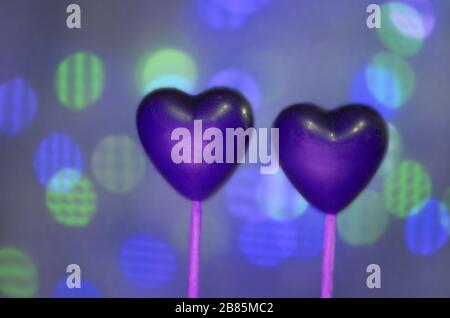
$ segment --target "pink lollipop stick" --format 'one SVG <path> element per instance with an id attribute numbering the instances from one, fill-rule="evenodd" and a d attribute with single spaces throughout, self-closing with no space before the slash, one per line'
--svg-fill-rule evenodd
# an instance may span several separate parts
<path id="1" fill-rule="evenodd" d="M 199 292 L 199 284 L 200 276 L 199 278 L 200 262 L 200 248 L 201 226 L 201 201 L 193 201 L 192 206 L 192 210 L 190 228 L 190 238 L 189 261 L 188 288 L 188 298 L 198 298 Z"/>
<path id="2" fill-rule="evenodd" d="M 333 282 L 334 262 L 335 248 L 336 226 L 336 215 L 331 213 L 326 215 L 325 221 L 323 249 L 322 270 L 322 279 L 321 294 L 321 298 L 332 298 L 333 294 Z"/>

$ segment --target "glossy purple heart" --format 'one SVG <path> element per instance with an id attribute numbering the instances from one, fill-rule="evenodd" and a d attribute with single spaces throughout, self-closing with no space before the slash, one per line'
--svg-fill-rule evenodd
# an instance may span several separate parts
<path id="1" fill-rule="evenodd" d="M 280 165 L 291 182 L 307 201 L 325 213 L 335 214 L 343 210 L 364 189 L 376 172 L 384 157 L 388 142 L 388 133 L 386 125 L 381 116 L 370 107 L 363 105 L 348 105 L 331 111 L 327 111 L 315 105 L 309 104 L 298 104 L 287 108 L 280 113 L 274 123 L 274 127 L 279 128 L 279 145 Z"/>
<path id="2" fill-rule="evenodd" d="M 253 117 L 250 105 L 240 93 L 234 90 L 223 88 L 209 90 L 201 94 L 193 96 L 175 89 L 162 89 L 152 92 L 142 100 L 137 113 L 137 128 L 141 142 L 146 152 L 157 169 L 173 188 L 186 197 L 192 200 L 201 201 L 212 195 L 231 175 L 238 165 L 237 160 L 232 163 L 225 163 L 227 153 L 224 141 L 223 153 L 224 163 L 194 163 L 194 142 L 192 142 L 191 163 L 176 163 L 172 160 L 171 153 L 173 146 L 179 142 L 170 138 L 175 128 L 186 128 L 194 139 L 194 120 L 202 120 L 202 133 L 211 127 L 218 128 L 226 137 L 226 128 L 241 128 L 246 129 L 253 126 Z M 210 141 L 204 141 L 200 142 L 204 148 Z M 237 148 L 234 147 L 235 160 L 238 153 Z"/>

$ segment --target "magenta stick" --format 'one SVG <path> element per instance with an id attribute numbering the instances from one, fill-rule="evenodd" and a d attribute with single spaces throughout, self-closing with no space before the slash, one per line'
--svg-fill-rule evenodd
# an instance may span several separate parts
<path id="1" fill-rule="evenodd" d="M 190 229 L 190 237 L 189 260 L 188 289 L 188 298 L 198 298 L 199 293 L 200 269 L 200 250 L 201 228 L 201 201 L 193 201 L 192 206 L 191 218 Z"/>
<path id="2" fill-rule="evenodd" d="M 322 270 L 322 279 L 321 294 L 321 298 L 333 298 L 333 283 L 334 261 L 335 249 L 336 227 L 336 215 L 331 213 L 326 215 L 325 221 L 323 249 Z"/>

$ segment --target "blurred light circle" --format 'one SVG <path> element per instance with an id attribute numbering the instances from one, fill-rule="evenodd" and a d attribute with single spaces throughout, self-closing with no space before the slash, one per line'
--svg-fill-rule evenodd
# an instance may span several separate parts
<path id="1" fill-rule="evenodd" d="M 168 283 L 173 277 L 175 273 L 176 265 L 175 255 L 167 244 L 156 239 L 148 235 L 142 234 L 132 236 L 124 242 L 120 250 L 119 263 L 123 274 L 132 284 L 138 288 L 148 290 L 157 289 Z"/>
<path id="2" fill-rule="evenodd" d="M 31 258 L 21 250 L 13 247 L 6 246 L 0 248 L 0 292 L 8 297 L 17 297 L 15 298 L 31 297 L 35 295 L 38 287 L 38 275 L 37 270 Z"/>
<path id="3" fill-rule="evenodd" d="M 385 46 L 397 54 L 410 56 L 417 54 L 423 45 L 423 41 L 426 36 L 426 31 L 424 22 L 421 15 L 412 6 L 399 2 L 390 2 L 383 5 L 381 10 L 382 18 L 382 27 L 377 29 L 377 33 L 380 39 Z"/>
<path id="4" fill-rule="evenodd" d="M 385 104 L 380 102 L 374 95 L 369 88 L 368 83 L 366 77 L 367 68 L 358 71 L 353 79 L 351 87 L 350 98 L 352 103 L 356 103 L 369 105 L 377 110 L 380 114 L 385 120 L 390 120 L 396 113 L 397 109 L 390 107 Z M 392 88 L 387 88 L 392 90 Z"/>
<path id="5" fill-rule="evenodd" d="M 54 292 L 54 297 L 57 298 L 102 298 L 101 294 L 95 285 L 90 282 L 83 277 L 81 281 L 81 288 L 67 288 L 66 278 L 60 280 L 55 287 Z"/>
<path id="6" fill-rule="evenodd" d="M 232 12 L 236 14 L 240 14 L 245 15 L 251 14 L 265 7 L 270 1 L 271 0 L 218 0 L 221 6 L 222 6 L 227 10 Z"/>
<path id="7" fill-rule="evenodd" d="M 377 192 L 370 190 L 365 190 L 351 203 L 352 204 L 337 216 L 337 226 L 338 232 L 342 240 L 351 245 L 356 246 L 360 246 L 372 244 L 379 240 L 385 232 L 389 223 L 389 215 L 387 211 L 385 211 L 382 197 Z"/>
<path id="8" fill-rule="evenodd" d="M 123 135 L 111 135 L 102 140 L 95 148 L 92 156 L 91 167 L 96 180 L 106 189 L 114 193 L 124 193 L 132 191 L 138 183 L 144 176 L 147 160 L 139 145 L 127 136 Z"/>
<path id="9" fill-rule="evenodd" d="M 35 91 L 21 78 L 17 78 L 12 80 L 7 81 L 0 85 L 0 131 L 13 136 L 17 135 L 32 122 L 35 117 L 37 109 L 37 103 Z"/>
<path id="10" fill-rule="evenodd" d="M 78 183 L 81 177 L 81 172 L 75 169 L 65 168 L 57 172 L 51 179 L 48 185 L 48 189 L 52 191 L 59 192 L 64 192 L 69 191 L 75 187 Z"/>
<path id="11" fill-rule="evenodd" d="M 207 23 L 211 27 L 217 29 L 236 29 L 242 27 L 245 23 L 247 18 L 247 14 L 240 14 L 229 10 L 223 6 L 224 0 L 196 0 L 197 6 L 197 12 L 201 19 Z"/>
<path id="12" fill-rule="evenodd" d="M 96 210 L 97 200 L 97 196 L 90 181 L 84 177 L 81 177 L 75 185 L 68 191 L 55 191 L 48 188 L 46 192 L 46 205 L 53 217 L 55 221 L 61 224 L 72 227 L 82 227 L 87 225 L 91 221 Z"/>
<path id="13" fill-rule="evenodd" d="M 387 152 L 383 161 L 380 167 L 377 172 L 377 176 L 383 176 L 391 172 L 400 163 L 403 151 L 403 142 L 401 137 L 396 127 L 392 123 L 388 123 L 389 141 Z"/>
<path id="14" fill-rule="evenodd" d="M 281 170 L 280 170 L 275 174 L 270 174 L 260 175 L 259 179 L 260 179 L 256 187 L 256 195 L 257 201 L 260 205 L 260 207 L 270 219 L 281 221 L 294 219 L 300 216 L 305 211 L 308 206 L 308 202 L 298 193 Z"/>
<path id="15" fill-rule="evenodd" d="M 227 197 L 226 204 L 230 214 L 243 220 L 253 222 L 263 220 L 267 218 L 267 214 L 265 214 L 265 210 L 261 207 L 257 200 L 257 196 L 255 194 L 255 181 L 261 177 L 259 167 L 247 165 L 240 168 L 236 172 L 230 179 L 226 186 L 225 192 Z"/>
<path id="16" fill-rule="evenodd" d="M 78 52 L 65 58 L 58 66 L 56 76 L 56 87 L 58 100 L 65 106 L 70 109 L 78 111 L 96 102 L 102 94 L 104 83 L 104 73 L 102 61 L 96 55 L 85 52 Z"/>
<path id="17" fill-rule="evenodd" d="M 297 231 L 292 222 L 286 222 L 264 221 L 262 222 L 245 224 L 241 229 L 239 235 L 239 248 L 241 252 L 249 262 L 255 265 L 265 267 L 272 267 L 280 264 L 294 254 L 298 240 L 297 235 Z"/>
<path id="18" fill-rule="evenodd" d="M 442 248 L 447 242 L 449 233 L 442 221 L 442 214 L 448 215 L 448 211 L 444 204 L 434 199 L 430 199 L 421 205 L 419 211 L 408 216 L 405 226 L 405 239 L 408 248 L 412 254 L 425 256 L 433 253 Z"/>
<path id="19" fill-rule="evenodd" d="M 425 35 L 425 29 L 420 14 L 413 8 L 409 6 L 399 2 L 395 3 L 388 4 L 389 8 L 389 18 L 398 31 L 399 31 L 404 35 L 408 37 L 417 38 L 423 38 Z"/>
<path id="20" fill-rule="evenodd" d="M 323 236 L 325 215 L 310 205 L 302 215 L 299 218 L 295 220 L 295 224 L 297 231 L 297 238 L 295 251 L 293 256 L 296 258 L 305 259 L 314 257 L 322 254 L 323 248 Z"/>
<path id="21" fill-rule="evenodd" d="M 250 75 L 246 73 L 239 70 L 229 69 L 218 72 L 208 83 L 206 86 L 210 88 L 215 87 L 229 87 L 237 90 L 245 96 L 252 106 L 253 110 L 257 110 L 260 106 L 260 101 L 261 95 L 260 90 L 258 84 L 254 78 Z"/>
<path id="22" fill-rule="evenodd" d="M 407 0 L 407 4 L 415 9 L 417 13 L 419 13 L 421 17 L 422 23 L 424 27 L 424 36 L 426 37 L 430 36 L 433 31 L 435 23 L 435 14 L 433 6 L 431 2 L 431 0 Z"/>
<path id="23" fill-rule="evenodd" d="M 431 179 L 428 173 L 420 163 L 412 160 L 404 160 L 387 175 L 384 185 L 384 197 L 386 209 L 398 218 L 404 218 L 415 211 L 413 210 L 418 207 L 424 202 L 428 200 L 431 196 L 431 187 L 432 189 Z"/>
<path id="24" fill-rule="evenodd" d="M 47 187 L 51 179 L 63 169 L 69 169 L 81 172 L 83 164 L 81 151 L 79 147 L 71 137 L 64 133 L 53 133 L 41 141 L 34 153 L 33 160 L 33 167 L 36 175 L 43 186 Z"/>
<path id="25" fill-rule="evenodd" d="M 387 107 L 394 108 L 398 108 L 404 105 L 410 98 L 414 92 L 415 84 L 415 74 L 411 67 L 405 60 L 394 54 L 382 52 L 375 55 L 366 69 L 366 82 L 369 90 L 376 100 Z"/>
<path id="26" fill-rule="evenodd" d="M 197 67 L 191 56 L 180 50 L 169 48 L 161 49 L 151 54 L 145 61 L 141 69 L 140 80 L 140 84 L 144 95 L 158 88 L 176 88 L 188 92 L 192 92 L 197 80 Z"/>

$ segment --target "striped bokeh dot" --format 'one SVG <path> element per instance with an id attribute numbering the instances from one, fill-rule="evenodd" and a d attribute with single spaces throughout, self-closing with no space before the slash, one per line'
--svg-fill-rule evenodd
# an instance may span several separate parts
<path id="1" fill-rule="evenodd" d="M 83 227 L 90 223 L 96 210 L 97 202 L 97 196 L 91 182 L 87 178 L 82 176 L 75 184 L 71 185 L 70 189 L 54 190 L 48 187 L 45 196 L 46 206 L 51 213 L 55 221 L 61 224 L 71 227 Z"/>
<path id="2" fill-rule="evenodd" d="M 417 161 L 407 159 L 403 161 L 392 170 L 387 176 L 384 183 L 384 198 L 386 209 L 398 218 L 404 218 L 414 211 L 415 208 L 430 198 L 431 194 L 432 184 L 430 176 L 423 166 Z"/>
<path id="3" fill-rule="evenodd" d="M 119 258 L 119 262 L 123 275 L 136 287 L 140 289 L 149 290 L 160 288 L 169 282 L 174 276 L 176 268 L 176 258 L 169 245 L 147 234 L 137 234 L 125 240 L 121 248 Z"/>
<path id="4" fill-rule="evenodd" d="M 137 143 L 127 136 L 123 135 L 110 135 L 103 139 L 95 148 L 92 157 L 91 164 L 91 168 L 96 179 L 104 188 L 113 193 L 125 193 L 133 190 L 144 175 L 147 163 L 147 159 L 141 148 Z"/>
<path id="5" fill-rule="evenodd" d="M 0 248 L 0 295 L 2 294 L 8 297 L 22 298 L 35 296 L 38 286 L 38 276 L 37 269 L 31 258 L 23 251 L 14 247 L 6 246 Z"/>
<path id="6" fill-rule="evenodd" d="M 50 181 L 53 178 L 64 169 L 69 169 L 81 172 L 83 165 L 82 154 L 79 146 L 69 135 L 59 132 L 55 132 L 41 140 L 34 153 L 33 160 L 33 165 L 34 171 L 39 181 L 43 186 L 47 187 Z"/>
<path id="7" fill-rule="evenodd" d="M 271 267 L 279 265 L 295 253 L 298 239 L 296 226 L 291 222 L 261 221 L 263 222 L 250 223 L 243 226 L 240 230 L 238 241 L 240 251 L 249 262 L 257 266 L 266 267 Z"/>
<path id="8" fill-rule="evenodd" d="M 104 82 L 104 72 L 102 63 L 99 57 L 91 53 L 83 52 L 78 52 L 67 57 L 58 65 L 55 82 L 58 100 L 65 106 L 70 109 L 78 111 L 96 102 L 102 94 Z"/>
<path id="9" fill-rule="evenodd" d="M 11 80 L 7 81 L 0 85 L 0 132 L 13 136 L 17 135 L 23 131 L 34 119 L 37 111 L 37 100 L 35 91 L 29 86 L 23 78 L 16 78 Z"/>

